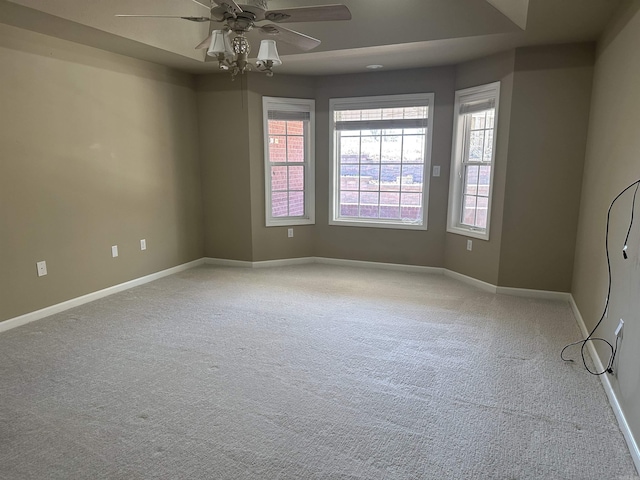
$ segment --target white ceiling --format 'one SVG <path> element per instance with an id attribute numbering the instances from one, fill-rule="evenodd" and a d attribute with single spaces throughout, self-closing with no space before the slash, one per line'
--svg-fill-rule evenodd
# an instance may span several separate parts
<path id="1" fill-rule="evenodd" d="M 620 0 L 341 0 L 350 8 L 353 17 L 351 21 L 285 24 L 290 28 L 322 40 L 321 46 L 305 54 L 283 44 L 277 44 L 284 64 L 275 71 L 283 73 L 313 75 L 363 72 L 368 64 L 382 64 L 387 70 L 453 64 L 521 46 L 593 41 L 597 39 L 613 12 L 620 5 Z M 195 73 L 217 72 L 217 63 L 205 60 L 204 51 L 193 48 L 209 34 L 209 25 L 176 19 L 148 18 L 115 18 L 115 14 L 154 14 L 188 16 L 208 16 L 208 10 L 189 0 L 0 0 L 0 22 L 16 26 Z M 269 0 L 269 9 L 336 3 L 340 0 Z M 251 0 L 239 0 L 238 4 L 251 3 Z"/>

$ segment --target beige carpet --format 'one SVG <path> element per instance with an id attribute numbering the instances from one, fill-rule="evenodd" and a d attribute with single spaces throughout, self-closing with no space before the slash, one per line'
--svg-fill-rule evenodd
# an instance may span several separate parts
<path id="1" fill-rule="evenodd" d="M 633 463 L 599 382 L 579 365 L 561 363 L 558 354 L 563 345 L 580 337 L 568 303 L 488 294 L 445 277 L 354 268 L 308 265 L 266 269 L 196 268 L 0 334 L 0 479 L 635 479 Z"/>

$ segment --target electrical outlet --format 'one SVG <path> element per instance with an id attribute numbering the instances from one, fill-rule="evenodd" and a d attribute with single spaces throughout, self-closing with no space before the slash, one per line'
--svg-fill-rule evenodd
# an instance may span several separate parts
<path id="1" fill-rule="evenodd" d="M 468 251 L 472 251 L 472 240 L 468 239 L 467 242 L 467 247 L 466 247 Z"/>
<path id="2" fill-rule="evenodd" d="M 46 261 L 40 261 L 36 263 L 37 267 L 37 273 L 39 277 L 47 275 L 47 270 Z"/>
<path id="3" fill-rule="evenodd" d="M 294 235 L 293 228 L 289 228 L 288 231 L 288 238 L 292 238 Z"/>
<path id="4" fill-rule="evenodd" d="M 115 245 L 111 247 L 112 257 L 118 257 L 118 247 L 119 246 Z"/>
<path id="5" fill-rule="evenodd" d="M 140 242 L 140 248 L 142 251 L 146 250 L 147 246 L 146 243 L 146 239 L 141 239 Z"/>

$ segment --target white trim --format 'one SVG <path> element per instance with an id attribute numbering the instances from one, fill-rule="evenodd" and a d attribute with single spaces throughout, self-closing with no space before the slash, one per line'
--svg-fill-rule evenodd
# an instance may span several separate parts
<path id="1" fill-rule="evenodd" d="M 253 267 L 253 262 L 249 261 L 245 261 L 229 259 L 214 258 L 210 257 L 204 257 L 204 263 L 209 265 L 220 266 L 234 267 L 251 268 Z"/>
<path id="2" fill-rule="evenodd" d="M 383 270 L 388 270 L 408 272 L 413 272 L 429 274 L 435 274 L 442 275 L 444 269 L 439 267 L 434 267 L 411 265 L 364 261 L 340 259 L 324 257 L 314 257 L 315 263 L 340 266 L 347 266 L 365 268 L 375 268 Z"/>
<path id="3" fill-rule="evenodd" d="M 245 261 L 231 260 L 208 257 L 204 259 L 204 263 L 206 264 L 218 266 L 239 267 L 246 268 L 260 268 L 277 267 L 316 263 L 314 257 L 306 257 L 270 260 L 253 262 L 249 261 Z"/>
<path id="4" fill-rule="evenodd" d="M 444 271 L 445 276 L 458 280 L 462 282 L 476 287 L 484 291 L 495 294 L 497 290 L 496 286 L 478 279 L 457 272 L 446 269 Z"/>
<path id="5" fill-rule="evenodd" d="M 81 296 L 38 310 L 16 317 L 0 322 L 0 332 L 6 331 L 32 322 L 70 309 L 97 300 L 156 280 L 204 264 L 203 258 L 180 265 L 113 286 Z"/>
<path id="6" fill-rule="evenodd" d="M 502 294 L 506 295 L 541 299 L 570 301 L 571 294 L 566 292 L 549 291 L 529 289 L 497 286 L 496 291 L 497 294 Z"/>
<path id="7" fill-rule="evenodd" d="M 265 227 L 306 225 L 315 224 L 315 99 L 309 99 L 274 97 L 262 96 L 263 112 L 263 139 L 265 195 Z M 268 114 L 270 110 L 288 111 L 309 113 L 310 117 L 305 129 L 304 141 L 305 157 L 305 162 L 299 162 L 294 166 L 300 166 L 304 168 L 304 217 L 272 217 L 271 206 L 271 164 L 269 156 Z"/>
<path id="8" fill-rule="evenodd" d="M 263 261 L 253 262 L 253 268 L 263 268 L 278 267 L 298 265 L 306 264 L 315 263 L 313 257 L 298 257 L 300 258 L 279 259 Z"/>
<path id="9" fill-rule="evenodd" d="M 496 166 L 496 153 L 499 119 L 500 81 L 488 84 L 455 91 L 452 150 L 446 232 L 489 241 L 494 177 Z M 462 225 L 459 220 L 461 214 L 464 179 L 462 179 L 464 150 L 464 121 L 460 119 L 466 114 L 461 112 L 461 107 L 466 103 L 475 102 L 489 99 L 494 101 L 495 116 L 494 122 L 491 167 L 487 213 L 487 223 L 485 229 Z"/>
<path id="10" fill-rule="evenodd" d="M 433 130 L 435 106 L 435 92 L 423 93 L 371 96 L 367 97 L 329 98 L 329 150 L 330 154 L 329 171 L 330 176 L 329 187 L 329 211 L 328 224 L 333 226 L 384 228 L 423 231 L 428 230 L 429 199 L 433 137 Z M 405 222 L 401 220 L 354 218 L 349 217 L 341 218 L 339 214 L 340 191 L 337 187 L 340 181 L 339 163 L 334 116 L 335 111 L 354 110 L 373 108 L 409 107 L 412 106 L 427 106 L 426 131 L 424 142 L 424 153 L 422 199 L 422 218 L 415 222 Z"/>
<path id="11" fill-rule="evenodd" d="M 618 422 L 619 427 L 625 439 L 637 471 L 640 473 L 640 450 L 627 421 L 607 374 L 599 375 L 599 376 L 604 389 L 614 414 Z M 577 323 L 581 331 L 584 339 L 589 335 L 586 325 L 573 296 L 569 293 L 569 301 Z M 588 349 L 595 366 L 596 370 L 600 371 L 604 370 L 602 362 L 592 342 L 588 342 Z"/>

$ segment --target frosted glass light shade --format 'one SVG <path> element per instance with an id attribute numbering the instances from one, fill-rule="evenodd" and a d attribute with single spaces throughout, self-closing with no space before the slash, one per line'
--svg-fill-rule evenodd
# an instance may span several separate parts
<path id="1" fill-rule="evenodd" d="M 227 56 L 231 55 L 231 47 L 229 37 L 229 33 L 225 31 L 221 30 L 214 30 L 211 34 L 211 42 L 209 47 L 207 51 L 207 55 L 214 57 L 221 53 Z"/>
<path id="2" fill-rule="evenodd" d="M 280 59 L 277 51 L 276 44 L 275 40 L 262 40 L 260 46 L 257 59 L 262 62 L 271 61 L 273 62 L 273 66 L 281 65 L 283 63 Z"/>

